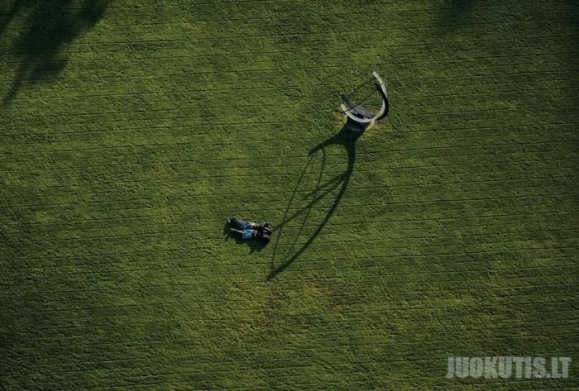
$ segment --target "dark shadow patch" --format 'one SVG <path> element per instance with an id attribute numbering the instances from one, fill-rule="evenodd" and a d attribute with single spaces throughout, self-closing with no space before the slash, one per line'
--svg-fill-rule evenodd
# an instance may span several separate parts
<path id="1" fill-rule="evenodd" d="M 7 7 L 4 5 L 0 6 L 0 35 L 3 34 L 12 21 L 19 13 L 27 8 L 33 1 L 17 0 L 9 7 Z"/>
<path id="2" fill-rule="evenodd" d="M 448 0 L 445 4 L 438 19 L 437 24 L 439 25 L 449 32 L 454 31 L 466 23 L 475 5 L 475 0 Z"/>
<path id="3" fill-rule="evenodd" d="M 227 241 L 233 239 L 237 245 L 245 245 L 250 248 L 250 253 L 259 252 L 265 248 L 269 243 L 260 242 L 255 240 L 245 240 L 235 234 L 231 234 L 230 230 L 231 226 L 228 222 L 226 222 L 223 229 L 223 234 L 225 238 L 224 240 Z"/>
<path id="4" fill-rule="evenodd" d="M 569 66 L 570 72 L 571 90 L 574 95 L 575 102 L 579 102 L 579 2 L 573 0 L 569 0 L 569 7 L 570 9 L 568 22 L 573 32 L 572 37 L 572 45 L 569 49 Z M 578 113 L 577 109 L 573 113 L 577 119 Z"/>
<path id="5" fill-rule="evenodd" d="M 0 13 L 0 34 L 6 33 L 7 28 L 19 18 L 22 18 L 22 29 L 8 38 L 10 51 L 1 55 L 10 55 L 16 58 L 19 64 L 11 85 L 3 100 L 3 107 L 17 96 L 18 92 L 26 82 L 39 82 L 56 78 L 67 65 L 67 57 L 61 53 L 66 47 L 95 25 L 103 17 L 109 0 L 16 0 L 9 9 L 3 9 Z"/>
<path id="6" fill-rule="evenodd" d="M 283 220 L 275 229 L 276 239 L 271 264 L 271 271 L 267 277 L 269 281 L 285 270 L 310 246 L 326 225 L 336 210 L 349 184 L 350 179 L 353 172 L 356 154 L 355 147 L 355 142 L 363 132 L 353 123 L 348 121 L 338 134 L 320 143 L 309 151 L 310 158 L 295 187 L 285 212 Z M 307 194 L 311 199 L 306 206 L 291 215 L 289 213 L 296 194 L 307 171 L 313 160 L 321 151 L 322 157 L 321 166 L 315 189 Z M 324 171 L 325 161 L 325 148 L 331 145 L 342 145 L 347 152 L 348 160 L 347 166 L 344 172 L 335 176 L 321 185 L 321 178 Z M 339 189 L 323 219 L 306 241 L 296 250 L 296 244 L 311 211 L 319 202 L 331 193 L 335 189 Z M 280 261 L 276 260 L 280 241 L 283 236 L 283 229 L 289 222 L 301 216 L 303 220 L 288 251 Z"/>

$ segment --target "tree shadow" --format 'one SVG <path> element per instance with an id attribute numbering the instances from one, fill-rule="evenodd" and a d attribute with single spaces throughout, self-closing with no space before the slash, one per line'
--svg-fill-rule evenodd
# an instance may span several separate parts
<path id="1" fill-rule="evenodd" d="M 571 91 L 577 103 L 579 100 L 579 69 L 576 64 L 579 64 L 579 3 L 574 0 L 568 0 L 570 10 L 569 15 L 572 16 L 568 19 L 568 23 L 574 33 L 572 37 L 572 45 L 569 49 L 569 62 Z M 578 115 L 577 110 L 571 110 L 576 119 Z"/>
<path id="2" fill-rule="evenodd" d="M 447 1 L 447 6 L 443 9 L 438 23 L 442 26 L 449 32 L 456 30 L 460 25 L 465 23 L 465 20 L 475 5 L 475 0 L 451 0 Z"/>
<path id="3" fill-rule="evenodd" d="M 266 279 L 271 280 L 286 269 L 310 246 L 326 225 L 336 210 L 349 184 L 350 179 L 353 172 L 356 154 L 355 147 L 355 142 L 362 134 L 364 130 L 360 128 L 358 124 L 348 120 L 339 133 L 320 143 L 309 151 L 309 159 L 295 187 L 285 212 L 282 222 L 275 227 L 276 239 L 271 264 L 271 270 Z M 322 162 L 320 171 L 314 191 L 306 195 L 311 198 L 307 205 L 290 215 L 288 215 L 298 189 L 308 169 L 316 155 L 321 152 L 322 156 Z M 324 171 L 326 158 L 325 153 L 325 148 L 331 145 L 341 145 L 345 148 L 348 158 L 347 166 L 344 172 L 335 176 L 321 186 L 321 179 Z M 337 188 L 340 188 L 329 209 L 320 223 L 306 241 L 296 250 L 296 245 L 310 213 L 316 204 Z M 283 230 L 286 225 L 299 216 L 303 216 L 302 223 L 288 251 L 281 261 L 275 262 L 279 244 L 283 234 Z"/>
<path id="4" fill-rule="evenodd" d="M 0 9 L 0 34 L 2 38 L 2 46 L 11 48 L 6 52 L 0 52 L 1 56 L 10 55 L 16 58 L 19 65 L 9 89 L 3 98 L 2 106 L 6 106 L 14 99 L 25 82 L 36 82 L 55 79 L 66 66 L 67 57 L 61 53 L 65 48 L 98 22 L 104 14 L 108 4 L 108 0 L 15 0 L 9 8 Z M 16 33 L 11 33 L 6 37 L 7 30 L 11 24 L 15 25 Z"/>

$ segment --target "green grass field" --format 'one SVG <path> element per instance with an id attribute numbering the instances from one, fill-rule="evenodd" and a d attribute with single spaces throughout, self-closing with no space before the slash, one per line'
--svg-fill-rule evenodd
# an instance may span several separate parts
<path id="1" fill-rule="evenodd" d="M 579 390 L 579 1 L 425 0 L 401 1 L 209 0 L 177 1 L 129 0 L 0 0 L 0 390 L 7 390 L 505 390 Z M 446 379 L 448 356 L 560 356 L 573 358 L 568 379 Z M 389 116 L 353 142 L 335 139 L 346 119 L 339 111 L 340 97 L 370 77 L 376 70 L 386 81 L 391 108 Z M 262 249 L 224 237 L 225 218 L 232 214 L 248 219 L 269 221 L 275 228 L 271 243 Z"/>

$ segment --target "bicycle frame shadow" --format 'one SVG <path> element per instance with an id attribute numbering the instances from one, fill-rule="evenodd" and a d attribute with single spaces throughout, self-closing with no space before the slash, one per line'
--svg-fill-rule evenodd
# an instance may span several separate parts
<path id="1" fill-rule="evenodd" d="M 286 269 L 310 246 L 326 225 L 336 210 L 349 184 L 354 168 L 356 155 L 355 142 L 360 137 L 364 130 L 359 128 L 357 124 L 348 121 L 337 134 L 320 143 L 309 151 L 309 159 L 294 189 L 286 209 L 282 222 L 276 226 L 276 237 L 271 264 L 271 270 L 266 279 L 271 280 Z M 320 171 L 314 191 L 310 192 L 312 199 L 306 206 L 289 216 L 288 215 L 297 192 L 309 167 L 319 152 L 322 156 L 322 162 Z M 294 251 L 298 240 L 310 213 L 314 206 L 332 192 L 335 188 L 339 188 L 338 192 L 324 217 L 314 231 L 300 248 Z M 348 158 L 347 166 L 344 172 L 335 176 L 320 186 L 326 160 L 326 148 L 332 145 L 341 145 L 345 148 Z M 289 249 L 277 267 L 276 258 L 280 241 L 283 236 L 283 229 L 287 224 L 301 215 L 304 215 L 302 223 Z"/>

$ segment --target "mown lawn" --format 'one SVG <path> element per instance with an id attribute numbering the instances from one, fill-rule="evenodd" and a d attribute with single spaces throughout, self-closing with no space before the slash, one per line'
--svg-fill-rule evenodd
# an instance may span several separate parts
<path id="1" fill-rule="evenodd" d="M 0 390 L 573 390 L 579 388 L 579 264 L 579 5 L 578 1 L 333 1 L 245 0 L 236 1 L 70 0 L 0 0 Z M 448 356 L 572 356 L 569 379 L 446 379 Z M 385 121 L 370 128 L 357 141 L 331 142 L 344 123 L 339 97 L 370 77 L 375 69 L 386 81 L 392 111 Z M 223 236 L 226 216 L 269 221 L 276 229 L 270 245 L 259 249 Z"/>

